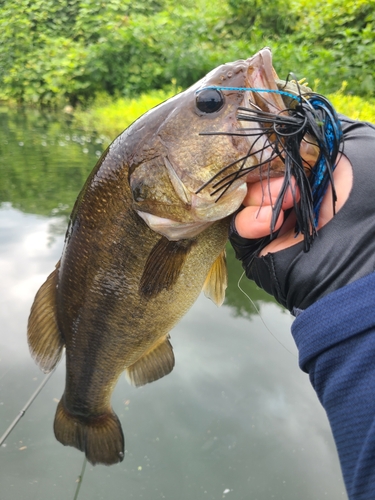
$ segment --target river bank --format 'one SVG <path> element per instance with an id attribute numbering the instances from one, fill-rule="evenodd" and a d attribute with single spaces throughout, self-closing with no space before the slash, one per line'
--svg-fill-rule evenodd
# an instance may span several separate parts
<path id="1" fill-rule="evenodd" d="M 93 101 L 92 105 L 86 108 L 71 109 L 73 120 L 76 127 L 87 131 L 91 131 L 95 130 L 97 133 L 106 137 L 108 144 L 120 133 L 139 117 L 153 107 L 179 92 L 181 89 L 176 88 L 168 90 L 155 90 L 133 99 L 122 98 L 114 99 L 103 94 Z M 347 95 L 344 93 L 345 83 L 340 91 L 326 95 L 338 112 L 346 115 L 351 118 L 375 123 L 375 98 L 371 99 L 363 98 L 352 95 Z"/>

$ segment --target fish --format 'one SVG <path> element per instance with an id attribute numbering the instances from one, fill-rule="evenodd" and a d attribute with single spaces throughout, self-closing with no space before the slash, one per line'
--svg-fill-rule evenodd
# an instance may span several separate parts
<path id="1" fill-rule="evenodd" d="M 263 175 L 282 175 L 284 166 L 270 145 L 268 136 L 258 131 L 256 137 L 248 134 L 248 124 L 237 119 L 238 108 L 260 108 L 267 112 L 282 112 L 286 104 L 279 94 L 235 90 L 239 88 L 256 86 L 266 89 L 278 89 L 270 50 L 266 48 L 247 60 L 241 60 L 219 66 L 194 85 L 144 114 L 113 141 L 94 167 L 77 199 L 71 214 L 61 258 L 35 296 L 28 322 L 28 343 L 32 358 L 46 374 L 55 368 L 65 349 L 66 365 L 65 389 L 57 408 L 54 423 L 55 438 L 61 443 L 84 452 L 89 463 L 109 465 L 121 462 L 124 457 L 124 437 L 121 424 L 111 405 L 111 394 L 123 371 L 129 382 L 137 387 L 157 380 L 171 372 L 175 363 L 169 332 L 190 308 L 202 291 L 219 306 L 223 303 L 227 284 L 225 251 L 231 215 L 240 207 L 247 190 L 245 182 Z M 211 185 L 213 177 L 218 187 L 215 195 Z M 240 167 L 249 173 L 237 178 Z M 223 91 L 214 87 L 229 88 Z"/>

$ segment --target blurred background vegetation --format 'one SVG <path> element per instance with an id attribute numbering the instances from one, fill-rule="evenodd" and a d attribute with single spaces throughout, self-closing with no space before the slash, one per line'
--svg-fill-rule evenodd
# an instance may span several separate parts
<path id="1" fill-rule="evenodd" d="M 20 0 L 16 2 L 0 0 L 0 99 L 40 105 L 87 104 L 100 92 L 116 97 L 133 97 L 152 90 L 175 86 L 185 88 L 193 83 L 214 67 L 226 61 L 248 57 L 267 44 L 273 49 L 274 63 L 282 79 L 292 70 L 299 77 L 307 77 L 310 84 L 316 83 L 321 93 L 332 93 L 340 88 L 343 81 L 347 82 L 346 93 L 367 97 L 371 96 L 375 89 L 375 0 L 241 0 L 186 0 L 179 2 L 167 0 Z"/>
<path id="2" fill-rule="evenodd" d="M 375 121 L 375 0 L 227 0 L 136 0 L 19 0 L 15 2 L 0 0 L 0 101 L 38 107 L 75 108 L 77 124 L 87 130 L 94 128 L 112 138 L 145 111 L 178 91 L 191 85 L 214 67 L 224 62 L 248 57 L 264 46 L 271 46 L 274 56 L 274 65 L 282 79 L 292 70 L 299 78 L 306 77 L 313 90 L 330 96 L 338 110 L 356 118 Z"/>

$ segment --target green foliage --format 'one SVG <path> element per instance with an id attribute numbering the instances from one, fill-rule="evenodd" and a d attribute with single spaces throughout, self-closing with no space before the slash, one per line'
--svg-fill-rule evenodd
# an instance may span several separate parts
<path id="1" fill-rule="evenodd" d="M 326 93 L 339 89 L 343 80 L 348 81 L 347 92 L 369 97 L 375 90 L 375 0 L 242 0 L 188 0 L 178 3 L 171 0 L 19 0 L 15 2 L 1 2 L 0 19 L 0 99 L 43 105 L 90 103 L 96 94 L 104 92 L 114 97 L 133 97 L 150 90 L 168 87 L 174 78 L 178 86 L 187 87 L 217 65 L 229 60 L 248 57 L 265 45 L 272 46 L 275 58 L 275 66 L 282 78 L 292 70 L 299 76 L 305 76 L 311 81 L 319 80 L 319 91 Z"/>
<path id="2" fill-rule="evenodd" d="M 159 89 L 170 84 L 171 80 L 175 79 L 178 85 L 187 86 L 193 83 L 212 67 L 212 61 L 209 56 L 210 52 L 214 52 L 215 38 L 212 34 L 213 30 L 213 19 L 198 16 L 196 11 L 177 6 L 167 6 L 166 9 L 152 16 L 134 15 L 126 19 L 125 24 L 114 30 L 107 30 L 104 34 L 99 43 L 91 47 L 88 65 L 95 81 L 94 86 L 94 91 L 104 90 L 111 95 L 118 93 L 124 96 L 131 96 L 153 89 Z"/>
<path id="3" fill-rule="evenodd" d="M 86 99 L 103 86 L 98 85 L 98 68 L 103 67 L 103 61 L 93 64 L 93 53 L 106 42 L 105 37 L 107 33 L 117 32 L 127 21 L 127 14 L 134 10 L 130 1 L 111 0 L 106 2 L 71 0 L 67 1 L 61 0 L 19 0 L 19 2 L 7 2 L 0 11 L 0 45 L 8 49 L 0 51 L 0 77 L 3 97 L 12 97 L 20 102 L 50 104 L 66 100 L 74 104 L 80 99 Z M 160 2 L 151 2 L 154 6 Z"/>
<path id="4" fill-rule="evenodd" d="M 297 19 L 297 14 L 292 11 L 292 5 L 290 0 L 228 0 L 228 4 L 232 17 L 231 22 L 233 31 L 236 35 L 245 36 L 253 31 L 260 31 L 274 35 L 284 35 L 292 32 L 295 23 Z"/>
<path id="5" fill-rule="evenodd" d="M 11 97 L 20 102 L 47 104 L 54 103 L 56 99 L 70 96 L 85 89 L 89 85 L 85 78 L 81 78 L 85 73 L 85 69 L 82 63 L 87 58 L 87 47 L 79 40 L 74 40 L 75 19 L 79 4 L 78 0 L 71 0 L 67 2 L 51 0 L 47 1 L 41 1 L 19 0 L 19 2 L 7 2 L 0 11 L 0 45 L 4 48 L 0 52 L 0 69 L 1 93 L 3 97 Z"/>
<path id="6" fill-rule="evenodd" d="M 305 71 L 309 78 L 313 75 L 321 81 L 320 91 L 327 92 L 340 88 L 343 80 L 348 82 L 347 90 L 353 94 L 370 96 L 375 90 L 374 56 L 375 52 L 375 0 L 348 0 L 344 3 L 340 0 L 300 0 L 299 5 L 302 14 L 295 30 L 293 41 L 296 57 L 303 63 Z"/>
<path id="7" fill-rule="evenodd" d="M 0 98 L 7 99 L 12 98 L 20 102 L 46 104 L 86 102 L 98 92 L 129 96 L 154 88 L 160 88 L 170 84 L 172 78 L 176 78 L 178 84 L 191 84 L 212 66 L 206 52 L 213 48 L 211 18 L 186 7 L 179 7 L 162 0 L 137 2 L 114 0 L 99 2 L 95 0 L 48 0 L 21 0 L 17 3 L 7 2 L 0 11 L 0 45 L 8 50 L 0 51 L 0 79 L 1 85 Z"/>

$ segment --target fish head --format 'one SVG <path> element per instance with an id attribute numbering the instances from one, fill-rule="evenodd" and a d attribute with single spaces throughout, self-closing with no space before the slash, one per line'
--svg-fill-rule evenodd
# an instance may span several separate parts
<path id="1" fill-rule="evenodd" d="M 253 122 L 249 129 L 249 123 L 237 119 L 241 108 L 261 110 L 275 114 L 283 113 L 286 106 L 281 95 L 278 94 L 277 75 L 272 65 L 271 49 L 265 48 L 247 60 L 240 60 L 222 65 L 212 71 L 194 85 L 145 114 L 131 128 L 127 143 L 136 145 L 128 156 L 129 180 L 133 198 L 133 208 L 152 229 L 172 240 L 194 237 L 214 222 L 234 213 L 240 206 L 247 192 L 247 183 L 269 176 L 284 175 L 284 163 L 270 142 L 269 134 L 264 132 L 264 124 Z"/>

